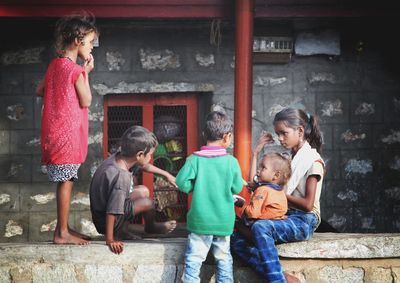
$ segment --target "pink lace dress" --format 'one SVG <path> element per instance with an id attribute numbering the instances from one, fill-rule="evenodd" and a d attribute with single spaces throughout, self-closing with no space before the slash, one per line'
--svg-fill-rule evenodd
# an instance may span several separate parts
<path id="1" fill-rule="evenodd" d="M 86 74 L 83 68 L 79 65 L 66 58 L 56 58 L 49 64 L 45 78 L 45 92 L 43 100 L 43 108 L 41 130 L 41 138 L 42 164 L 47 165 L 48 175 L 50 181 L 61 182 L 77 178 L 77 172 L 80 164 L 84 162 L 86 158 L 88 145 L 88 108 L 81 108 L 75 87 L 75 83 L 81 73 L 85 76 Z"/>

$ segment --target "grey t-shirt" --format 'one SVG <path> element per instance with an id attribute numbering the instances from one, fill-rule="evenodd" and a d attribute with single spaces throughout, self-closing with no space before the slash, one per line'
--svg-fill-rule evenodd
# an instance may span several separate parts
<path id="1" fill-rule="evenodd" d="M 130 197 L 130 193 L 133 188 L 132 173 L 117 166 L 115 158 L 117 155 L 113 154 L 98 167 L 92 179 L 90 187 L 90 204 L 93 222 L 98 232 L 104 234 L 105 232 L 106 214 L 124 214 L 124 201 Z"/>

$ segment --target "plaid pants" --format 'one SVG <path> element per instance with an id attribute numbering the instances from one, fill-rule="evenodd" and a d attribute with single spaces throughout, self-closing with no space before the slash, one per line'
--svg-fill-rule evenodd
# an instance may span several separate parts
<path id="1" fill-rule="evenodd" d="M 313 213 L 307 213 L 289 208 L 288 215 L 288 219 L 284 220 L 256 220 L 251 229 L 254 245 L 253 247 L 243 236 L 236 232 L 231 236 L 231 250 L 249 265 L 257 272 L 267 279 L 268 283 L 286 282 L 283 273 L 282 267 L 279 261 L 278 252 L 275 244 L 307 240 L 311 238 L 316 227 L 317 223 L 317 216 Z"/>

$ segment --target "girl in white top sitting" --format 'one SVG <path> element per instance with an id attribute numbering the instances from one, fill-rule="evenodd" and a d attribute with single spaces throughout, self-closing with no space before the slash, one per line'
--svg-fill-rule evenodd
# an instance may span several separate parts
<path id="1" fill-rule="evenodd" d="M 282 146 L 286 149 L 291 151 L 292 159 L 291 163 L 292 173 L 287 185 L 286 191 L 289 207 L 287 214 L 288 218 L 283 220 L 259 220 L 252 226 L 251 235 L 245 235 L 239 226 L 232 237 L 232 251 L 236 254 L 270 282 L 300 282 L 296 277 L 282 270 L 275 244 L 306 240 L 310 239 L 320 222 L 320 197 L 324 173 L 325 164 L 320 155 L 322 140 L 318 125 L 314 116 L 300 109 L 286 108 L 275 115 L 273 123 L 275 131 Z M 256 174 L 257 157 L 266 143 L 273 143 L 272 134 L 266 133 L 260 137 L 253 151 L 250 179 Z"/>

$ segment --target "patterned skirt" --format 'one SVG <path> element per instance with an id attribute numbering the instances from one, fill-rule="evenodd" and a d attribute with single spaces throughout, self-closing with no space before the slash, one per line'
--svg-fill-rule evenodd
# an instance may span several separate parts
<path id="1" fill-rule="evenodd" d="M 77 179 L 78 179 L 78 170 L 81 164 L 51 164 L 47 165 L 47 172 L 49 180 L 49 181 L 54 182 L 58 182 L 73 181 Z"/>

